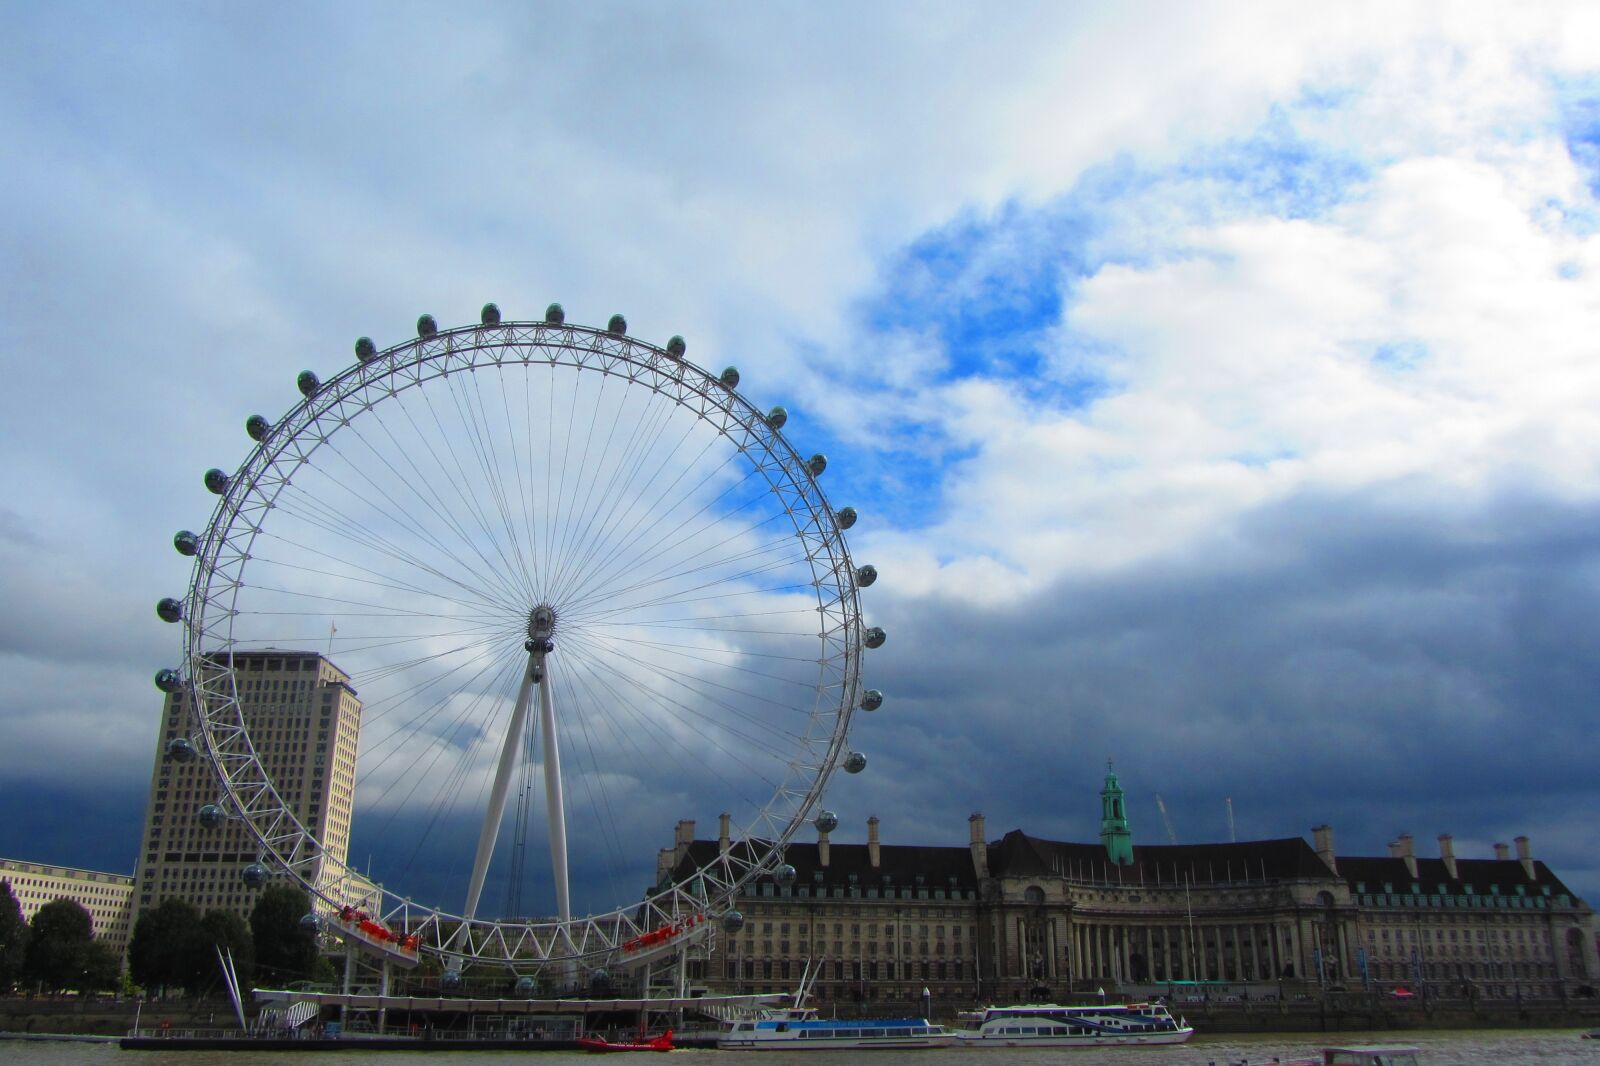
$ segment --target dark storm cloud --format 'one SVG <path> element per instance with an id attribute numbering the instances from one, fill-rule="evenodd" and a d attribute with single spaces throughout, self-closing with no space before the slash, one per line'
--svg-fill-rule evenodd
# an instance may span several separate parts
<path id="1" fill-rule="evenodd" d="M 846 824 L 887 811 L 895 840 L 961 843 L 966 813 L 983 809 L 993 836 L 1010 827 L 1086 840 L 1098 833 L 1098 788 L 1107 758 L 1116 760 L 1142 840 L 1165 840 L 1153 796 L 1162 793 L 1183 841 L 1226 839 L 1225 798 L 1232 797 L 1240 838 L 1306 834 L 1315 823 L 1331 822 L 1346 852 L 1376 854 L 1402 830 L 1424 840 L 1441 831 L 1479 847 L 1526 832 L 1559 872 L 1593 869 L 1586 846 L 1562 830 L 1575 811 L 1596 810 L 1600 789 L 1587 787 L 1592 706 L 1600 671 L 1589 644 L 1600 618 L 1600 537 L 1596 507 L 1510 490 L 1480 504 L 1454 503 L 1436 486 L 1400 485 L 1347 495 L 1303 495 L 1248 514 L 1175 556 L 1103 576 L 1069 579 L 1006 609 L 892 599 L 892 568 L 878 610 L 892 641 L 868 660 L 869 677 L 890 694 L 884 710 L 858 721 L 858 738 L 875 760 Z M 846 782 L 830 800 L 839 804 L 854 789 Z"/>

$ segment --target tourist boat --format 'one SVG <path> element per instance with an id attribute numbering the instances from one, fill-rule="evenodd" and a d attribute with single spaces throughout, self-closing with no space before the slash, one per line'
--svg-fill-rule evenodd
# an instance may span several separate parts
<path id="1" fill-rule="evenodd" d="M 1149 1003 L 1067 1006 L 1052 1004 L 1032 1004 L 987 1008 L 975 1016 L 976 1028 L 957 1030 L 956 1035 L 964 1047 L 1074 1047 L 1182 1044 L 1195 1033 L 1182 1019 L 1174 1019 L 1164 1005 Z"/>
<path id="2" fill-rule="evenodd" d="M 958 1041 L 956 1035 L 941 1025 L 934 1025 L 924 1018 L 878 1019 L 821 1019 L 815 1009 L 803 1006 L 808 994 L 808 976 L 814 979 L 809 962 L 791 1006 L 762 1008 L 734 1018 L 717 1037 L 718 1050 L 910 1050 L 952 1046 Z"/>
<path id="3" fill-rule="evenodd" d="M 643 1051 L 650 1052 L 666 1052 L 674 1050 L 672 1030 L 668 1029 L 663 1033 L 653 1038 L 630 1041 L 609 1040 L 598 1037 L 579 1037 L 576 1042 L 580 1048 L 592 1053 Z"/>
<path id="4" fill-rule="evenodd" d="M 821 1019 L 813 1008 L 792 1007 L 768 1009 L 752 1017 L 736 1019 L 718 1036 L 717 1047 L 721 1050 L 861 1050 L 872 1049 L 905 1050 L 947 1047 L 957 1043 L 956 1035 L 941 1025 L 932 1024 L 924 1018 L 884 1019 Z"/>

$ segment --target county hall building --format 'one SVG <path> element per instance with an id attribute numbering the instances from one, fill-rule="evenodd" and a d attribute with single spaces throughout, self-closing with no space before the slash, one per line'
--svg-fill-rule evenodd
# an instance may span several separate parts
<path id="1" fill-rule="evenodd" d="M 982 814 L 971 815 L 967 847 L 886 845 L 871 817 L 865 845 L 833 844 L 826 833 L 786 848 L 785 859 L 799 874 L 793 885 L 779 886 L 770 877 L 746 886 L 736 905 L 746 920 L 738 934 L 721 934 L 696 979 L 712 992 L 793 992 L 808 962 L 817 971 L 813 1003 L 828 1007 L 919 1002 L 925 990 L 939 1008 L 1091 995 L 1234 994 L 1266 999 L 1314 990 L 1428 988 L 1454 995 L 1533 998 L 1592 993 L 1599 976 L 1593 910 L 1532 855 L 1528 838 L 1495 847 L 1492 858 L 1456 857 L 1450 836 L 1440 836 L 1438 857 L 1418 857 L 1410 835 L 1402 835 L 1383 857 L 1336 856 L 1331 827 L 1317 826 L 1312 837 L 1194 845 L 1133 845 L 1118 777 L 1109 771 L 1101 794 L 1102 828 L 1098 844 L 1050 841 L 1015 830 L 990 841 Z M 658 856 L 658 876 L 668 877 L 704 863 L 729 846 L 726 817 L 719 840 L 696 840 L 693 821 L 679 822 L 674 846 Z"/>

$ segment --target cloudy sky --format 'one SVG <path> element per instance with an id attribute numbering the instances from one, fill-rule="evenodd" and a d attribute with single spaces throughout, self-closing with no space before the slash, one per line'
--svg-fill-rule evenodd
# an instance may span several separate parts
<path id="1" fill-rule="evenodd" d="M 0 318 L 6 386 L 0 393 L 0 854 L 131 872 L 160 708 L 149 676 L 178 652 L 151 606 L 188 580 L 171 532 L 203 526 L 212 503 L 199 474 L 245 458 L 244 415 L 288 410 L 299 370 L 339 371 L 359 334 L 396 345 L 425 310 L 447 325 L 472 322 L 485 299 L 524 319 L 559 299 L 575 323 L 624 312 L 636 337 L 685 336 L 702 366 L 738 363 L 751 400 L 790 408 L 789 438 L 828 455 L 827 491 L 862 512 L 851 548 L 883 573 L 865 606 L 891 636 L 866 675 L 889 701 L 853 731 L 872 765 L 829 791 L 848 841 L 877 813 L 887 842 L 964 844 L 968 813 L 984 810 L 991 830 L 1091 840 L 1106 759 L 1117 762 L 1138 841 L 1164 842 L 1158 793 L 1182 842 L 1227 839 L 1230 797 L 1239 839 L 1301 835 L 1328 821 L 1344 854 L 1381 854 L 1397 833 L 1452 834 L 1463 857 L 1520 834 L 1585 897 L 1600 895 L 1594 748 L 1600 589 L 1600 12 L 1591 7 L 1343 5 L 730 5 L 173 5 L 3 3 L 10 43 L 0 73 Z M 716 824 L 684 784 L 630 819 L 645 868 L 679 816 Z"/>

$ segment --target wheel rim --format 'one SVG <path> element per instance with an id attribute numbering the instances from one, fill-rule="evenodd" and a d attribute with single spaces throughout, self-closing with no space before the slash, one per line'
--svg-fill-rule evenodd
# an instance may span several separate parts
<path id="1" fill-rule="evenodd" d="M 294 818 L 243 725 L 237 676 L 212 654 L 256 650 L 280 641 L 322 646 L 307 627 L 313 619 L 331 618 L 333 658 L 358 664 L 369 720 L 406 721 L 400 708 L 433 716 L 436 768 L 455 745 L 463 750 L 449 776 L 470 776 L 473 744 L 453 745 L 444 723 L 475 721 L 459 704 L 500 692 L 538 609 L 554 612 L 552 678 L 561 668 L 576 721 L 603 702 L 642 709 L 631 726 L 684 767 L 697 747 L 700 764 L 728 764 L 727 794 L 748 794 L 751 779 L 771 785 L 771 793 L 734 823 L 739 846 L 726 849 L 679 883 L 570 921 L 476 920 L 464 936 L 458 908 L 422 906 L 386 890 L 382 917 L 417 932 L 425 947 L 470 961 L 530 962 L 615 955 L 622 945 L 663 926 L 692 924 L 780 862 L 783 846 L 815 806 L 843 748 L 859 689 L 862 631 L 855 569 L 814 469 L 758 410 L 725 382 L 670 352 L 612 332 L 557 323 L 497 323 L 429 334 L 363 358 L 327 383 L 300 380 L 307 398 L 270 427 L 251 426 L 260 444 L 227 483 L 199 550 L 185 607 L 187 671 L 204 739 L 232 809 L 248 823 L 265 856 L 334 906 L 322 843 Z M 370 744 L 403 768 L 423 729 L 396 725 Z M 443 423 L 452 408 L 469 432 L 454 437 Z M 399 517 L 382 530 L 373 526 L 386 501 Z M 518 376 L 525 391 L 520 409 L 506 379 Z M 617 757 L 595 728 L 584 739 Z M 813 649 L 808 660 L 791 652 L 802 637 Z M 466 547 L 444 547 L 452 531 Z"/>

